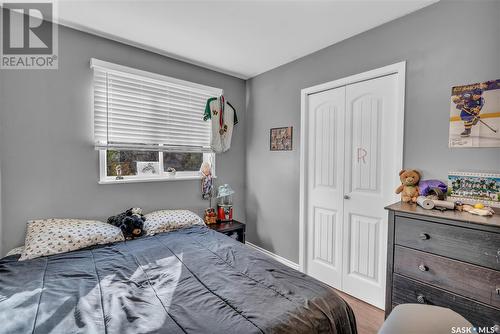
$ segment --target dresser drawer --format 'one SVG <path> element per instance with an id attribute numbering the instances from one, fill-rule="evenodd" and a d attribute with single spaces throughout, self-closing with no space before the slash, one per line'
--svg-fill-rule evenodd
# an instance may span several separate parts
<path id="1" fill-rule="evenodd" d="M 421 220 L 398 216 L 395 216 L 395 242 L 396 244 L 464 261 L 498 270 L 500 270 L 500 233 L 496 233 L 477 230 Z"/>
<path id="2" fill-rule="evenodd" d="M 392 298 L 393 304 L 420 303 L 445 307 L 449 308 L 460 314 L 472 323 L 474 326 L 489 327 L 500 325 L 500 309 L 489 307 L 481 303 L 475 302 L 467 298 L 450 293 L 444 291 L 399 275 L 394 274 L 393 279 L 393 285 Z"/>
<path id="3" fill-rule="evenodd" d="M 500 294 L 497 293 L 497 289 L 500 289 L 500 272 L 490 269 L 446 258 L 399 246 L 395 246 L 394 261 L 394 272 L 413 278 L 417 279 L 425 283 L 433 285 L 496 307 L 500 307 Z"/>

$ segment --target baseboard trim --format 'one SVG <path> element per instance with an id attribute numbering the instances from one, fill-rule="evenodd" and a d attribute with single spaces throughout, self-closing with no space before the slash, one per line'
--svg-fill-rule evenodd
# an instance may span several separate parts
<path id="1" fill-rule="evenodd" d="M 299 270 L 299 264 L 289 260 L 276 254 L 269 251 L 254 244 L 247 241 L 245 244 L 254 249 L 270 257 L 279 262 L 288 266 L 293 269 L 298 270 Z"/>

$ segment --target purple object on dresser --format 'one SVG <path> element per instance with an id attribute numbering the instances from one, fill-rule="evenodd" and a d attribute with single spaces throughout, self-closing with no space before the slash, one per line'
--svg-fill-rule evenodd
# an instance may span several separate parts
<path id="1" fill-rule="evenodd" d="M 438 188 L 439 189 L 445 194 L 447 193 L 447 185 L 441 181 L 437 180 L 421 180 L 418 185 L 419 189 L 419 192 L 421 196 L 425 196 L 429 195 L 429 191 L 434 188 Z"/>

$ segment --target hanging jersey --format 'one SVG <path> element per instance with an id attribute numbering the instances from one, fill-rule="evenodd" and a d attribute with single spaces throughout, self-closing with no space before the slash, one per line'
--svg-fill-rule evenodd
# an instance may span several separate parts
<path id="1" fill-rule="evenodd" d="M 213 97 L 207 100 L 204 116 L 204 120 L 212 119 L 211 134 L 211 148 L 217 153 L 221 153 L 229 150 L 231 143 L 233 128 L 238 122 L 235 109 L 222 95 L 218 98 Z"/>

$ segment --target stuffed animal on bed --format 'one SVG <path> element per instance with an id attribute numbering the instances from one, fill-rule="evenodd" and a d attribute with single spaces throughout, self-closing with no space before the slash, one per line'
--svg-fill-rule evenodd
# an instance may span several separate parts
<path id="1" fill-rule="evenodd" d="M 114 216 L 109 217 L 107 221 L 110 224 L 120 228 L 125 238 L 129 240 L 135 238 L 139 237 L 144 235 L 144 223 L 146 219 L 143 214 L 142 209 L 138 208 L 131 208 L 126 211 Z"/>
<path id="2" fill-rule="evenodd" d="M 419 189 L 418 184 L 421 177 L 419 172 L 415 170 L 408 169 L 406 170 L 401 170 L 399 174 L 401 182 L 401 184 L 395 191 L 396 195 L 401 193 L 401 200 L 404 202 L 411 202 L 416 203 L 417 198 L 419 195 Z"/>

